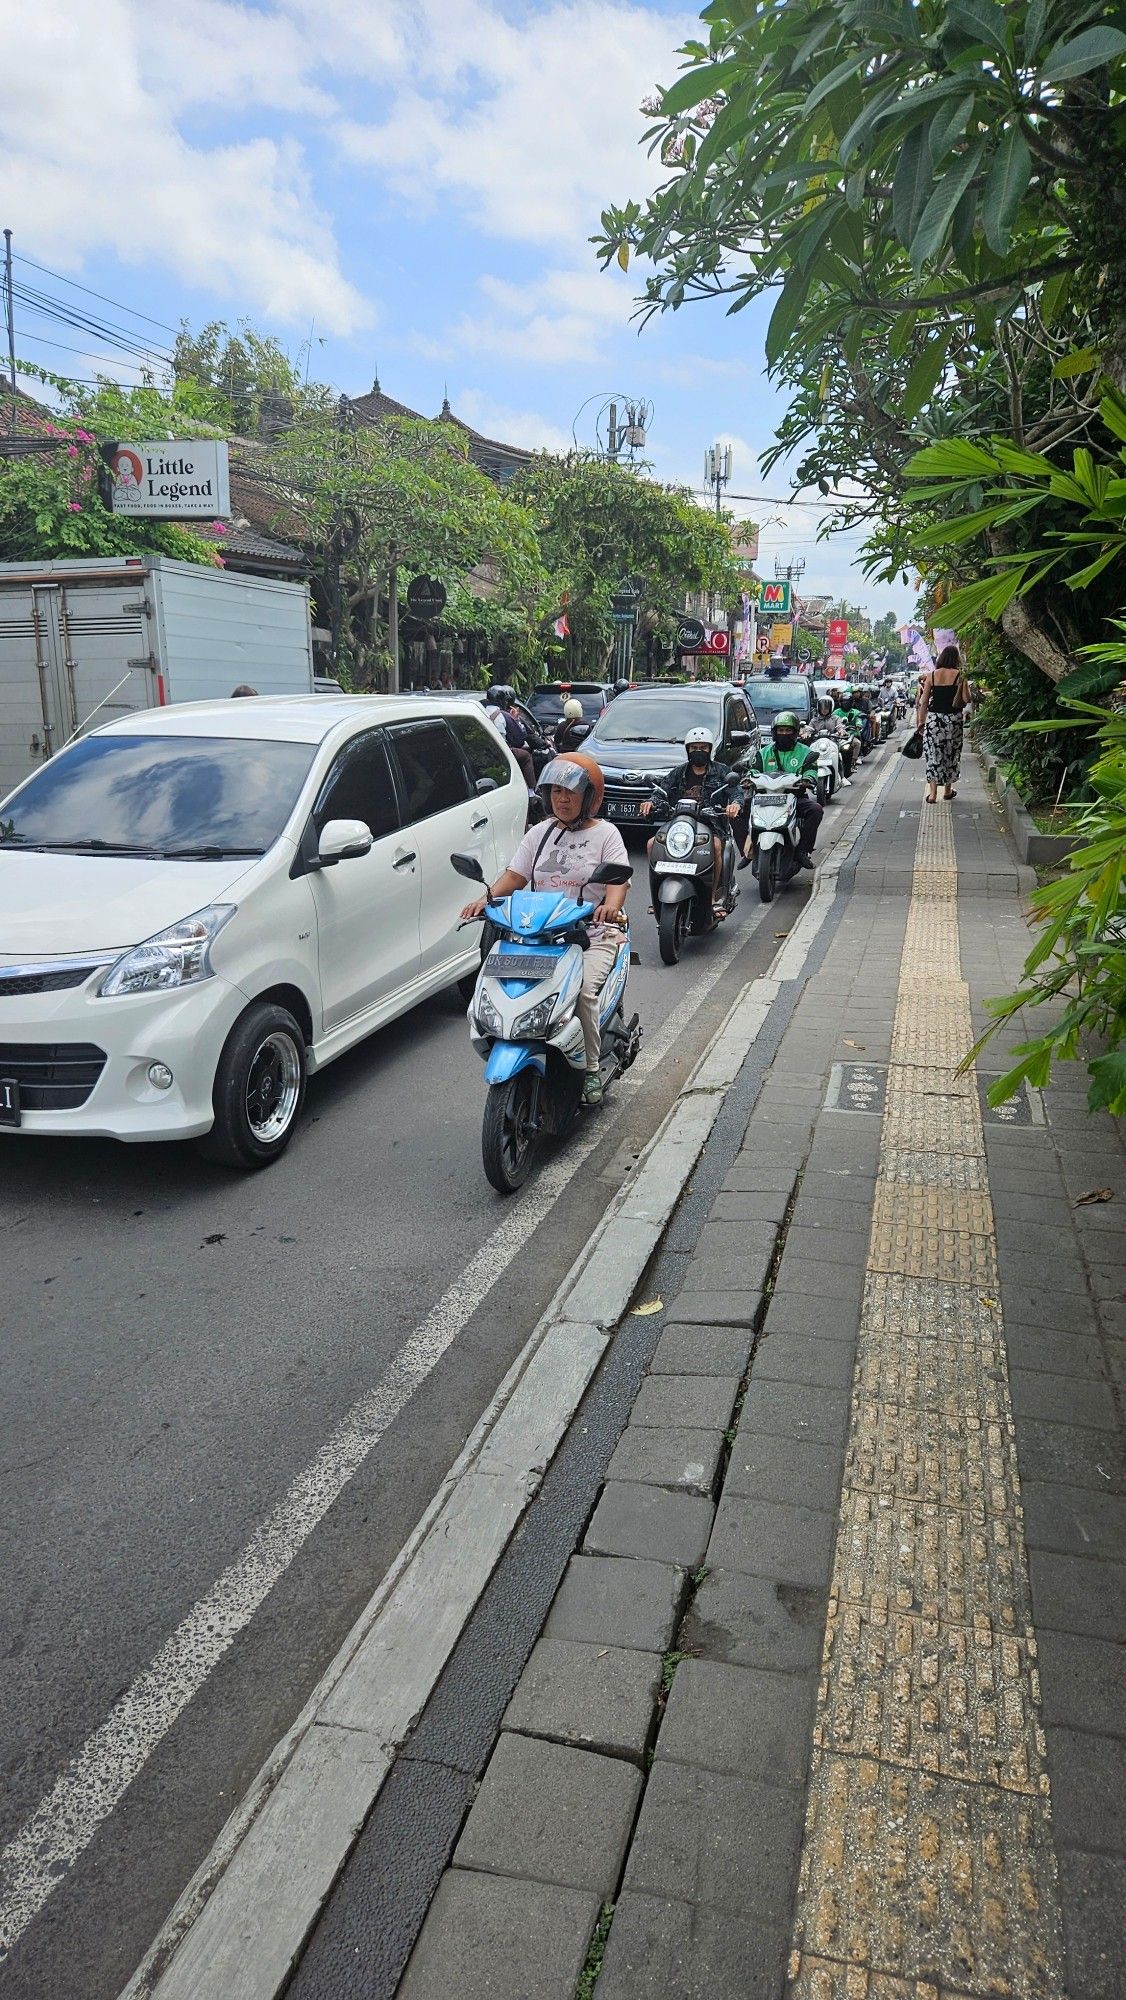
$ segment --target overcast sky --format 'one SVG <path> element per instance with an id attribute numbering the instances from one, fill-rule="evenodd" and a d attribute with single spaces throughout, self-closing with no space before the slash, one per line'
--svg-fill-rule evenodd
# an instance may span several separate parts
<path id="1" fill-rule="evenodd" d="M 765 481 L 756 464 L 779 406 L 763 370 L 764 307 L 727 319 L 720 305 L 696 305 L 637 331 L 630 278 L 600 273 L 589 240 L 608 201 L 643 196 L 659 172 L 640 146 L 642 96 L 677 73 L 676 48 L 699 27 L 692 12 L 662 0 L 267 0 L 0 0 L 5 79 L 0 101 L 0 222 L 13 228 L 16 251 L 154 318 L 145 335 L 158 345 L 181 320 L 244 319 L 281 337 L 313 374 L 354 395 L 368 389 L 377 370 L 384 390 L 427 414 L 436 414 L 446 388 L 455 411 L 487 433 L 527 446 L 591 443 L 601 400 L 616 391 L 653 403 L 649 456 L 656 476 L 700 482 L 705 448 L 716 439 L 733 443 L 736 494 L 778 496 L 789 492 L 783 474 Z M 857 541 L 817 542 L 815 508 L 734 501 L 739 513 L 763 521 L 761 570 L 804 555 L 806 589 L 845 592 L 873 612 L 910 613 L 913 591 L 868 584 L 854 562 Z M 20 308 L 18 352 L 64 373 L 110 372 L 138 379 L 120 355 Z M 57 281 L 17 265 L 17 279 L 82 302 Z"/>

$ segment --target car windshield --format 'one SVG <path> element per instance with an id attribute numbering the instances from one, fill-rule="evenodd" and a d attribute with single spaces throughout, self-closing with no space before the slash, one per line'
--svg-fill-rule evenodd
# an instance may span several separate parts
<path id="1" fill-rule="evenodd" d="M 541 724 L 552 726 L 562 718 L 564 700 L 577 699 L 582 707 L 584 720 L 594 722 L 601 713 L 604 703 L 604 696 L 601 689 L 586 690 L 577 688 L 560 689 L 547 686 L 532 691 L 528 698 L 528 704 L 532 712 Z"/>
<path id="2" fill-rule="evenodd" d="M 599 720 L 593 738 L 603 743 L 630 741 L 681 744 L 688 729 L 703 726 L 716 733 L 716 741 L 722 736 L 723 718 L 721 704 L 689 690 L 656 695 L 623 693 L 614 700 Z"/>
<path id="3" fill-rule="evenodd" d="M 110 734 L 89 736 L 49 762 L 0 809 L 0 846 L 115 854 L 157 854 L 189 859 L 217 859 L 229 854 L 259 855 L 272 845 L 288 819 L 313 760 L 316 746 L 303 743 L 161 735 Z"/>
<path id="4" fill-rule="evenodd" d="M 785 709 L 795 710 L 800 716 L 806 712 L 807 700 L 804 690 L 805 682 L 799 682 L 796 687 L 790 678 L 775 680 L 764 679 L 744 682 L 745 690 L 760 721 Z"/>

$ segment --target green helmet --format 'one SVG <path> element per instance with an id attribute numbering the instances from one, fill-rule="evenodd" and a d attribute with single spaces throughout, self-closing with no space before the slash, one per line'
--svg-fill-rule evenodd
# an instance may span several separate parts
<path id="1" fill-rule="evenodd" d="M 772 726 L 776 732 L 780 728 L 792 730 L 796 735 L 800 730 L 799 718 L 795 712 L 789 710 L 779 711 Z"/>
<path id="2" fill-rule="evenodd" d="M 850 683 L 842 683 L 840 690 L 840 695 L 843 700 L 851 700 L 855 692 L 853 685 Z"/>

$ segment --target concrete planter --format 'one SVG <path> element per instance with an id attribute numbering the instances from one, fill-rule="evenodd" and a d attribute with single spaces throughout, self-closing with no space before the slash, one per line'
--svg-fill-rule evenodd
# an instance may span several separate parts
<path id="1" fill-rule="evenodd" d="M 1079 835 L 1053 835 L 1042 832 L 1030 815 L 1015 786 L 1006 779 L 996 759 L 991 752 L 983 750 L 979 753 L 987 783 L 995 787 L 1020 859 L 1032 867 L 1050 868 L 1061 865 L 1065 859 L 1081 842 Z"/>

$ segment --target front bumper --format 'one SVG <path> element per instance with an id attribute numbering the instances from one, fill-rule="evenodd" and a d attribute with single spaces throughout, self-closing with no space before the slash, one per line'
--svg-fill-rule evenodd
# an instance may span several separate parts
<path id="1" fill-rule="evenodd" d="M 0 1079 L 20 1068 L 14 1059 L 52 1050 L 82 1049 L 100 1052 L 106 1058 L 84 1102 L 62 1109 L 24 1108 L 19 1127 L 0 1126 L 0 1140 L 25 1136 L 106 1137 L 135 1142 L 183 1139 L 204 1135 L 214 1123 L 212 1096 L 216 1066 L 226 1038 L 248 1001 L 243 991 L 217 975 L 173 993 L 155 993 L 103 999 L 96 996 L 99 974 L 84 987 L 53 993 L 0 998 Z M 172 1071 L 173 1085 L 161 1090 L 148 1081 L 147 1068 L 158 1061 Z"/>

